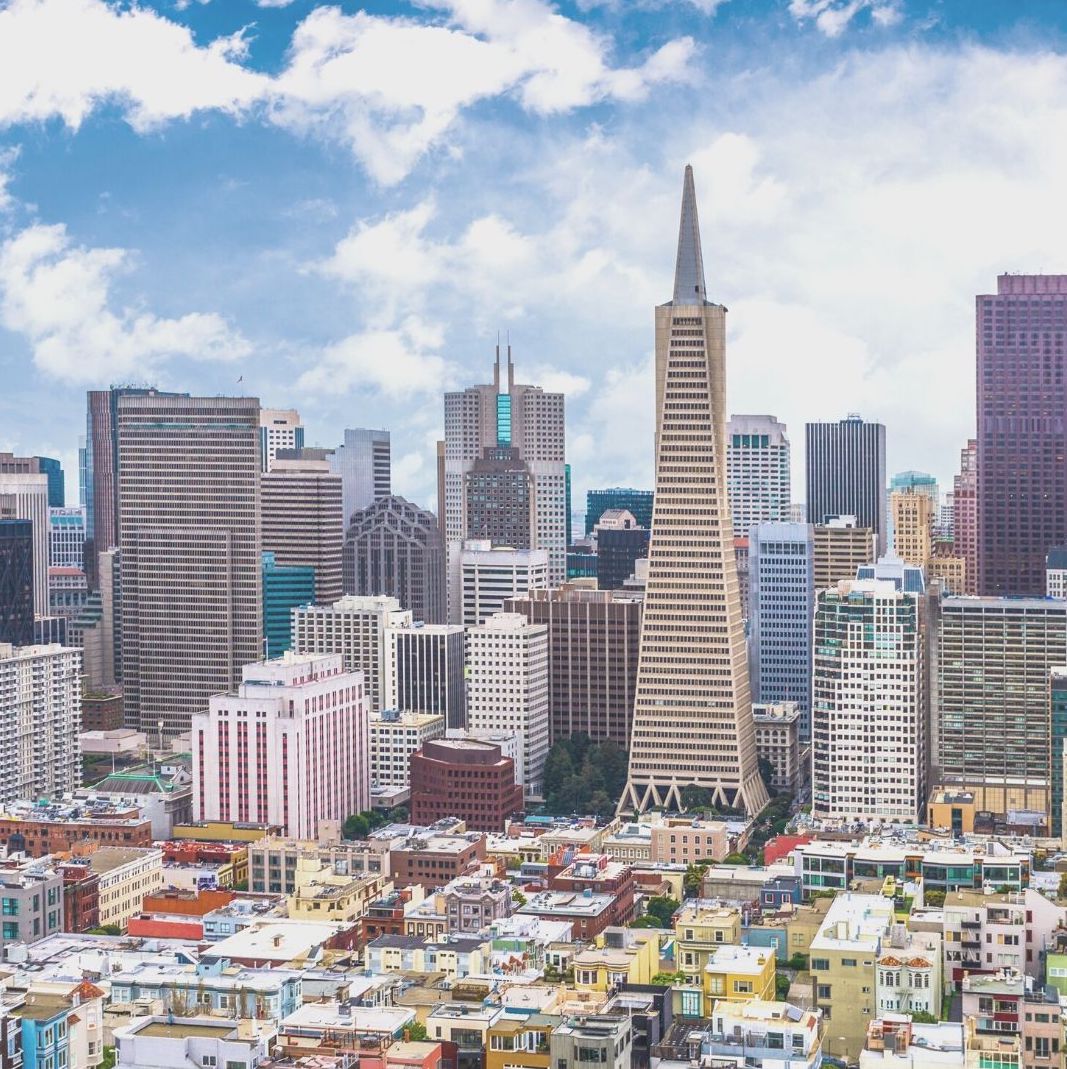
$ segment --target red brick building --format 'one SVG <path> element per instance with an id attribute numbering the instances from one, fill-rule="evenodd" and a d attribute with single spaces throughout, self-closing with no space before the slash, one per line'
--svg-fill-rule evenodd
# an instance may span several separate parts
<path id="1" fill-rule="evenodd" d="M 417 883 L 427 890 L 438 888 L 458 877 L 473 873 L 486 858 L 485 836 L 477 833 L 463 835 L 429 835 L 425 838 L 415 838 L 390 852 L 391 877 L 396 888 L 403 888 Z"/>
<path id="2" fill-rule="evenodd" d="M 411 819 L 413 824 L 428 825 L 446 817 L 463 819 L 470 829 L 503 832 L 509 818 L 523 810 L 523 789 L 515 783 L 514 762 L 502 754 L 499 746 L 474 740 L 458 739 L 440 739 L 425 742 L 422 748 L 411 755 Z"/>
<path id="3" fill-rule="evenodd" d="M 89 842 L 102 846 L 147 847 L 152 845 L 151 821 L 135 809 L 87 813 L 75 806 L 43 808 L 38 812 L 0 814 L 0 845 L 6 846 L 10 853 L 19 850 L 34 858 L 71 850 L 75 844 Z"/>
<path id="4" fill-rule="evenodd" d="M 63 876 L 63 930 L 74 933 L 85 932 L 100 925 L 99 902 L 99 875 L 94 872 L 87 861 L 74 860 L 61 863 L 57 866 Z"/>
<path id="5" fill-rule="evenodd" d="M 631 866 L 615 861 L 607 854 L 574 854 L 570 851 L 561 849 L 549 860 L 547 877 L 549 890 L 579 894 L 588 891 L 595 895 L 610 895 L 614 901 L 608 925 L 624 926 L 634 919 L 635 882 Z"/>

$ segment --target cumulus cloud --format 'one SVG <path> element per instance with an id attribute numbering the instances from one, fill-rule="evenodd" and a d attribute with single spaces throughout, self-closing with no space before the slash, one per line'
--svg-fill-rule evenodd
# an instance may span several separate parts
<path id="1" fill-rule="evenodd" d="M 300 376 L 296 388 L 310 394 L 334 394 L 347 391 L 379 392 L 394 400 L 439 393 L 444 387 L 449 366 L 440 352 L 443 341 L 443 332 L 440 326 L 411 315 L 397 326 L 381 325 L 350 335 L 325 349 L 314 364 Z"/>
<path id="2" fill-rule="evenodd" d="M 789 11 L 798 22 L 812 21 L 819 31 L 831 38 L 840 36 L 860 12 L 868 12 L 872 23 L 883 28 L 892 26 L 900 22 L 903 16 L 899 0 L 790 0 Z"/>
<path id="3" fill-rule="evenodd" d="M 251 349 L 247 341 L 215 313 L 192 313 L 176 318 L 161 317 L 138 307 L 115 307 L 111 288 L 117 276 L 130 268 L 128 251 L 116 248 L 87 248 L 73 244 L 63 225 L 36 225 L 26 228 L 0 246 L 0 323 L 7 329 L 24 335 L 32 346 L 35 363 L 45 373 L 70 382 L 105 381 L 110 377 L 139 373 L 173 357 L 212 361 L 232 361 L 246 356 Z"/>
<path id="4" fill-rule="evenodd" d="M 0 148 L 0 214 L 9 211 L 14 205 L 15 201 L 8 188 L 11 180 L 11 167 L 18 158 L 19 149 L 16 145 L 6 148 Z"/>
<path id="5" fill-rule="evenodd" d="M 696 46 L 688 36 L 669 41 L 634 66 L 612 65 L 612 42 L 578 21 L 563 16 L 547 0 L 424 0 L 424 19 L 343 13 L 339 7 L 315 7 L 294 31 L 285 68 L 273 78 L 244 66 L 249 42 L 243 30 L 198 46 L 190 30 L 145 7 L 119 5 L 102 0 L 11 0 L 0 12 L 0 126 L 58 117 L 76 129 L 94 109 L 109 102 L 120 106 L 129 122 L 141 131 L 207 109 L 242 115 L 262 107 L 276 123 L 300 133 L 326 137 L 346 144 L 374 178 L 385 184 L 399 182 L 426 151 L 442 140 L 464 110 L 479 101 L 511 93 L 531 113 L 552 114 L 609 100 L 637 101 L 657 84 L 689 80 Z M 281 6 L 278 0 L 259 0 L 261 6 Z"/>

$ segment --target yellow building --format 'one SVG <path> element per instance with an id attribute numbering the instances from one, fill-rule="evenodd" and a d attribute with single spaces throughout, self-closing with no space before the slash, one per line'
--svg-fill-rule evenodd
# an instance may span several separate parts
<path id="1" fill-rule="evenodd" d="M 816 522 L 813 528 L 813 543 L 812 550 L 814 589 L 818 591 L 828 589 L 842 579 L 854 579 L 859 566 L 870 563 L 874 560 L 875 542 L 874 532 L 869 528 L 854 527 L 854 518 L 833 520 L 826 525 Z"/>
<path id="2" fill-rule="evenodd" d="M 575 954 L 572 960 L 576 990 L 605 992 L 619 983 L 649 984 L 659 970 L 660 935 L 650 930 L 619 928 L 608 928 L 596 937 L 594 945 Z"/>
<path id="3" fill-rule="evenodd" d="M 281 834 L 283 829 L 278 825 L 256 823 L 225 821 L 203 821 L 174 825 L 171 838 L 178 839 L 211 842 L 255 842 L 267 836 Z"/>
<path id="4" fill-rule="evenodd" d="M 703 972 L 703 987 L 708 1000 L 705 1007 L 710 1010 L 716 1000 L 737 1001 L 748 1001 L 752 999 L 774 1001 L 776 968 L 774 951 L 770 948 L 739 946 L 721 946 L 712 954 Z"/>
<path id="5" fill-rule="evenodd" d="M 966 557 L 950 555 L 939 556 L 935 555 L 927 563 L 927 577 L 928 581 L 939 579 L 945 591 L 952 594 L 966 594 L 967 590 Z"/>
<path id="6" fill-rule="evenodd" d="M 99 922 L 101 926 L 116 925 L 124 930 L 130 918 L 142 910 L 144 896 L 158 892 L 164 886 L 163 855 L 161 849 L 112 846 L 103 846 L 95 849 L 86 859 L 94 873 L 99 876 Z"/>
<path id="7" fill-rule="evenodd" d="M 876 959 L 881 941 L 886 938 L 894 919 L 893 900 L 879 895 L 845 892 L 835 898 L 818 933 L 811 944 L 809 964 L 815 991 L 815 1008 L 823 1010 L 827 1035 L 832 1035 L 844 1050 L 834 1048 L 831 1053 L 855 1061 L 864 1047 L 868 1024 L 878 1016 L 876 1001 Z"/>
<path id="8" fill-rule="evenodd" d="M 934 501 L 928 493 L 903 490 L 890 493 L 890 509 L 892 517 L 894 551 L 897 557 L 912 565 L 925 567 L 932 556 L 932 535 L 934 515 Z"/>
<path id="9" fill-rule="evenodd" d="M 933 829 L 957 830 L 966 836 L 973 833 L 977 809 L 973 793 L 945 787 L 937 786 L 931 792 L 928 802 L 928 826 Z"/>
<path id="10" fill-rule="evenodd" d="M 288 916 L 293 919 L 314 920 L 355 920 L 365 916 L 369 904 L 393 890 L 391 881 L 383 875 L 350 876 L 337 874 L 330 865 L 317 858 L 304 856 L 298 859 L 294 876 L 295 890 L 288 898 Z"/>
<path id="11" fill-rule="evenodd" d="M 486 1030 L 485 1069 L 550 1069 L 550 1037 L 554 1029 L 563 1023 L 563 1018 L 556 1015 L 534 1014 L 526 1018 L 499 1020 Z"/>
<path id="12" fill-rule="evenodd" d="M 723 946 L 740 944 L 742 919 L 739 910 L 715 905 L 703 905 L 698 903 L 684 906 L 676 917 L 675 926 L 676 945 L 675 960 L 678 971 L 685 973 L 692 984 L 701 984 L 700 978 L 712 955 Z"/>
<path id="13" fill-rule="evenodd" d="M 811 903 L 798 905 L 794 909 L 791 916 L 785 921 L 787 937 L 787 956 L 809 953 L 811 944 L 818 933 L 834 899 L 824 898 L 814 898 Z"/>

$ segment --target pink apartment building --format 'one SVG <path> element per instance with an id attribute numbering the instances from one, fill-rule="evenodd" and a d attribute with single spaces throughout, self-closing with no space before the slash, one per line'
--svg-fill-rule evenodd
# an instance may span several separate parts
<path id="1" fill-rule="evenodd" d="M 211 696 L 208 712 L 193 716 L 194 819 L 282 824 L 288 837 L 314 840 L 322 820 L 340 820 L 370 807 L 368 710 L 362 673 L 346 671 L 340 654 L 286 654 L 281 658 L 244 665 L 238 692 Z"/>

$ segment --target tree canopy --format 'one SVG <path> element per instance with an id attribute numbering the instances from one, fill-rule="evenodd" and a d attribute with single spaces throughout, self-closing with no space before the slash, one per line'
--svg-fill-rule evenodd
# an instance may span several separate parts
<path id="1" fill-rule="evenodd" d="M 554 815 L 585 814 L 608 816 L 614 813 L 616 803 L 625 786 L 627 774 L 627 754 L 614 741 L 606 740 L 595 744 L 585 733 L 558 740 L 546 757 L 543 781 L 546 813 Z"/>

